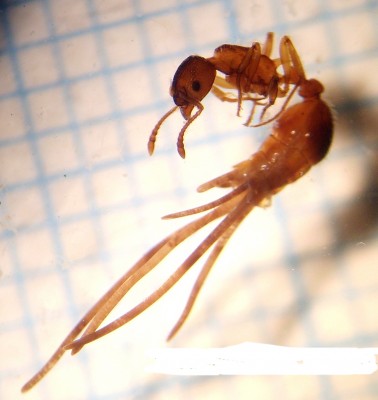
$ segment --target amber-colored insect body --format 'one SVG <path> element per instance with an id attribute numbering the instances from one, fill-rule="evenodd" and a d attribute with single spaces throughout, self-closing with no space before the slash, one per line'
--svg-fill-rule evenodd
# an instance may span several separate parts
<path id="1" fill-rule="evenodd" d="M 204 108 L 201 102 L 211 90 L 221 101 L 237 102 L 237 115 L 239 115 L 243 101 L 252 101 L 252 108 L 250 114 L 245 124 L 249 126 L 257 126 L 265 124 L 276 118 L 286 107 L 298 86 L 305 80 L 305 74 L 299 57 L 290 39 L 286 36 L 282 37 L 279 47 L 279 59 L 272 59 L 271 54 L 273 43 L 273 33 L 268 33 L 266 41 L 262 48 L 259 42 L 254 42 L 251 47 L 244 47 L 236 45 L 225 44 L 215 49 L 213 57 L 190 56 L 181 63 L 174 76 L 170 90 L 171 95 L 176 105 L 160 119 L 151 133 L 148 144 L 149 153 L 153 154 L 156 138 L 159 130 L 164 121 L 179 107 L 186 122 L 179 133 L 177 141 L 177 148 L 181 157 L 185 158 L 184 137 L 185 132 L 191 123 L 200 115 Z M 275 115 L 267 120 L 263 120 L 266 110 L 274 104 L 277 97 L 288 96 L 280 111 Z M 258 124 L 252 124 L 256 107 L 262 107 Z M 226 90 L 237 90 L 237 96 L 223 91 Z M 278 73 L 278 67 L 282 67 L 283 74 Z M 225 76 L 216 76 L 217 71 Z M 192 115 L 192 111 L 196 107 L 197 111 Z"/>
<path id="2" fill-rule="evenodd" d="M 117 329 L 132 320 L 153 304 L 175 285 L 192 266 L 209 251 L 210 252 L 202 267 L 182 314 L 170 333 L 169 338 L 176 334 L 186 319 L 205 280 L 216 260 L 232 235 L 240 224 L 251 211 L 265 200 L 270 198 L 288 184 L 298 179 L 325 156 L 331 143 L 333 131 L 333 123 L 330 109 L 320 97 L 324 87 L 316 80 L 302 78 L 298 93 L 303 98 L 301 102 L 283 110 L 273 125 L 271 133 L 256 152 L 248 159 L 238 164 L 229 172 L 201 185 L 197 190 L 203 192 L 215 187 L 231 189 L 229 193 L 218 199 L 202 206 L 169 215 L 164 218 L 178 218 L 208 211 L 204 215 L 180 228 L 157 244 L 149 251 L 109 289 L 107 293 L 88 311 L 63 341 L 44 367 L 22 387 L 22 391 L 27 391 L 42 379 L 57 362 L 67 350 L 71 349 L 73 354 L 81 350 L 83 346 Z M 104 320 L 128 292 L 133 287 L 151 271 L 174 249 L 200 229 L 217 219 L 222 219 L 219 223 L 182 263 L 172 275 L 154 292 L 122 316 L 102 327 Z"/>

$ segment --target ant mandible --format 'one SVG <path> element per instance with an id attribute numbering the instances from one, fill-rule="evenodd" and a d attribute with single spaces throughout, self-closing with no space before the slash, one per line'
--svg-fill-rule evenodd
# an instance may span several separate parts
<path id="1" fill-rule="evenodd" d="M 206 58 L 196 55 L 190 56 L 181 63 L 174 76 L 170 90 L 175 106 L 162 116 L 153 129 L 148 142 L 148 150 L 151 155 L 154 150 L 156 138 L 159 130 L 164 121 L 175 111 L 179 108 L 186 122 L 179 133 L 177 141 L 177 150 L 181 157 L 185 159 L 184 135 L 188 127 L 202 112 L 204 108 L 201 102 L 210 91 L 222 101 L 237 102 L 237 115 L 240 116 L 242 101 L 252 101 L 253 105 L 245 126 L 258 126 L 263 125 L 277 118 L 286 107 L 296 90 L 306 79 L 300 58 L 294 46 L 289 37 L 283 36 L 280 42 L 278 59 L 271 59 L 274 34 L 270 31 L 263 46 L 256 42 L 252 43 L 251 47 L 245 47 L 236 45 L 224 44 L 216 48 L 212 57 Z M 274 104 L 277 98 L 288 96 L 280 111 L 275 115 L 267 120 L 263 120 L 266 110 Z M 252 124 L 256 106 L 263 106 L 258 123 Z M 226 93 L 223 89 L 237 89 L 237 95 L 236 99 L 232 94 Z M 217 71 L 224 74 L 224 78 L 216 75 Z M 276 71 L 282 66 L 283 74 Z M 196 106 L 197 112 L 191 114 Z"/>
<path id="2" fill-rule="evenodd" d="M 51 370 L 68 349 L 74 354 L 81 350 L 84 346 L 117 329 L 129 322 L 142 313 L 172 288 L 186 273 L 192 266 L 209 252 L 190 294 L 186 305 L 179 319 L 169 334 L 168 339 L 174 336 L 186 320 L 203 285 L 211 269 L 230 238 L 241 223 L 254 208 L 262 204 L 289 184 L 300 178 L 313 166 L 324 158 L 331 144 L 333 132 L 332 112 L 320 96 L 324 89 L 320 82 L 314 79 L 307 80 L 298 59 L 294 57 L 291 49 L 291 59 L 295 58 L 296 68 L 285 67 L 285 76 L 278 77 L 277 96 L 287 94 L 289 84 L 295 84 L 289 98 L 296 88 L 303 101 L 284 109 L 276 117 L 271 133 L 256 152 L 248 159 L 234 166 L 231 171 L 199 186 L 198 191 L 202 192 L 214 188 L 229 188 L 230 192 L 209 203 L 184 211 L 168 215 L 164 218 L 179 218 L 205 212 L 202 216 L 178 229 L 154 246 L 104 294 L 80 320 L 62 342 L 48 361 L 22 388 L 23 392 L 30 390 Z M 120 317 L 104 325 L 104 321 L 125 295 L 168 256 L 180 244 L 213 221 L 221 219 L 217 226 L 199 244 L 160 287 Z M 198 100 L 194 100 L 186 95 L 185 99 L 190 98 L 190 102 L 181 101 L 181 112 L 189 116 L 184 130 L 202 109 Z M 238 73 L 229 77 L 243 88 L 247 81 L 250 86 L 258 84 L 245 76 Z M 275 97 L 268 94 L 268 103 L 263 106 L 268 107 Z M 197 113 L 189 117 L 195 105 L 198 109 Z M 232 50 L 238 52 L 239 46 L 234 46 Z M 251 63 L 247 64 L 242 71 L 247 70 Z M 148 146 L 153 149 L 153 139 Z M 267 85 L 261 84 L 261 91 Z M 183 147 L 181 136 L 181 152 Z"/>

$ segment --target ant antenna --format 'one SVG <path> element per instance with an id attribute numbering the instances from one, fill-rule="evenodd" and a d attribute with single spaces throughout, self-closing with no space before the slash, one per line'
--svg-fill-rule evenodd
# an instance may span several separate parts
<path id="1" fill-rule="evenodd" d="M 162 117 L 157 123 L 152 131 L 148 141 L 148 151 L 150 155 L 152 155 L 154 151 L 156 138 L 159 130 L 164 121 L 174 112 L 175 112 L 178 107 L 179 106 L 175 106 L 171 109 L 165 114 Z"/>

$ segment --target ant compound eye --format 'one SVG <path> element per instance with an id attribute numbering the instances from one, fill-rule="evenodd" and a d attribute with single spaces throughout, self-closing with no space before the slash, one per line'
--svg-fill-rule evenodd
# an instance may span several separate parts
<path id="1" fill-rule="evenodd" d="M 201 87 L 201 83 L 197 80 L 196 80 L 192 82 L 192 90 L 196 92 L 200 91 Z"/>

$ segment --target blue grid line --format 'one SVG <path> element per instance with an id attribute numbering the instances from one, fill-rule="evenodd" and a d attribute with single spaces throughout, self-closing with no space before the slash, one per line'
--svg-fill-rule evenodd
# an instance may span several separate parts
<path id="1" fill-rule="evenodd" d="M 337 68 L 340 79 L 345 82 L 345 85 L 341 87 L 341 91 L 348 87 L 347 80 L 345 75 L 343 66 L 350 64 L 355 60 L 359 60 L 358 56 L 352 57 L 348 57 L 348 60 L 343 60 L 339 53 L 338 38 L 336 37 L 336 33 L 331 24 L 331 21 L 327 19 L 325 22 L 325 26 L 327 29 L 327 39 L 328 37 L 330 42 L 329 44 L 332 51 L 336 56 L 334 59 L 334 66 L 339 68 Z M 342 262 L 342 258 L 340 258 L 338 264 L 336 260 L 336 269 L 340 271 L 344 289 L 343 293 L 346 298 L 356 295 L 356 290 L 353 286 L 352 282 L 350 282 L 346 272 L 343 268 Z M 340 237 L 340 233 L 337 229 L 337 224 L 333 217 L 333 213 L 329 213 L 330 224 L 333 230 L 333 236 L 336 238 Z M 331 210 L 332 206 L 326 193 L 323 195 L 321 204 L 324 206 L 325 210 Z M 362 145 L 360 136 L 357 141 L 357 135 L 355 135 L 356 140 L 353 146 L 355 152 L 357 151 L 362 154 Z M 376 55 L 378 52 L 378 45 L 375 49 L 370 51 L 371 55 Z M 374 7 L 372 3 L 367 2 L 374 8 L 378 8 L 378 4 L 376 2 Z M 345 93 L 345 97 L 348 98 L 347 93 Z M 372 22 L 373 26 L 377 25 Z M 320 170 L 318 174 L 322 174 Z M 339 242 L 337 247 L 340 246 Z"/>
<path id="2" fill-rule="evenodd" d="M 11 243 L 12 264 L 17 284 L 16 286 L 18 293 L 18 295 L 21 300 L 24 318 L 24 323 L 26 327 L 32 326 L 32 314 L 29 305 L 29 301 L 26 294 L 26 285 L 23 273 L 22 272 L 22 267 L 18 259 L 16 251 L 16 247 L 14 243 Z M 16 55 L 14 53 L 10 55 L 17 86 L 21 88 L 23 84 Z M 27 126 L 32 127 L 29 109 L 25 98 L 20 99 Z M 29 329 L 30 335 L 30 340 L 32 344 L 33 358 L 38 360 L 37 343 L 36 337 L 34 334 L 33 330 Z M 8 20 L 6 15 L 4 15 L 3 24 L 9 41 L 12 43 L 13 39 Z M 44 195 L 44 199 L 48 198 L 48 193 L 42 178 L 39 182 L 39 186 Z M 34 159 L 39 177 L 43 174 L 42 164 L 39 161 Z M 53 214 L 46 199 L 44 206 L 47 215 L 53 220 L 52 216 Z M 37 155 L 38 150 L 34 142 L 30 141 L 30 144 Z M 32 134 L 32 129 L 29 127 L 29 134 Z"/>
<path id="3" fill-rule="evenodd" d="M 76 38 L 83 35 L 97 31 L 101 32 L 111 28 L 133 24 L 135 24 L 135 19 L 131 18 L 128 20 L 123 20 L 96 26 L 78 31 L 56 35 L 48 39 L 40 40 L 30 43 L 17 46 L 12 43 L 11 49 L 7 49 L 7 53 L 12 50 L 18 51 L 35 47 L 48 43 L 59 42 L 68 39 Z M 359 12 L 366 10 L 366 5 L 362 5 L 332 13 L 325 12 L 310 19 L 294 23 L 290 21 L 290 28 L 304 27 L 311 22 L 316 22 L 320 19 L 329 22 L 344 17 L 353 15 Z M 162 11 L 138 16 L 138 22 L 142 22 L 158 16 L 167 15 L 171 14 L 175 9 L 170 8 L 162 12 Z M 198 3 L 186 4 L 178 4 L 177 11 L 189 10 L 196 7 L 197 4 L 218 3 L 214 1 L 199 1 Z M 235 26 L 231 30 L 231 36 L 240 36 L 248 42 L 252 39 L 248 36 L 242 36 L 237 30 Z M 276 12 L 276 22 L 274 26 L 280 26 L 281 20 L 281 13 Z M 378 7 L 375 1 L 368 2 L 369 7 L 372 11 L 376 10 Z M 266 34 L 265 30 L 260 29 L 255 31 L 255 37 L 262 36 Z M 148 52 L 143 62 L 149 62 L 160 58 L 155 56 L 151 59 Z M 289 25 L 283 25 L 282 33 L 286 32 Z M 190 50 L 192 44 L 188 38 L 187 48 Z M 201 50 L 201 46 L 195 46 L 195 51 Z M 190 34 L 190 25 L 185 30 Z M 181 52 L 176 55 L 183 55 L 187 53 Z M 278 8 L 272 6 L 272 9 L 278 11 Z"/>
<path id="4" fill-rule="evenodd" d="M 42 91 L 53 88 L 60 87 L 61 84 L 67 84 L 77 82 L 95 77 L 104 75 L 104 71 L 102 71 L 89 75 L 89 74 L 79 77 L 69 79 L 61 80 L 52 84 L 47 84 L 40 87 L 20 90 L 16 93 L 8 94 L 0 96 L 0 100 L 16 96 L 22 96 L 26 94 Z M 377 54 L 378 48 L 372 50 L 342 57 L 335 57 L 330 61 L 323 63 L 326 66 L 340 66 L 346 63 L 350 63 L 354 60 L 361 60 L 369 58 Z M 135 107 L 129 110 L 112 112 L 110 115 L 86 121 L 82 124 L 87 125 L 94 124 L 100 121 L 106 120 L 110 117 L 117 118 L 124 116 L 141 113 L 154 108 L 154 106 L 147 105 L 144 107 Z M 42 130 L 41 134 L 47 135 L 51 133 L 55 133 L 60 131 L 69 129 L 70 125 L 65 125 L 60 127 Z M 125 67 L 121 67 L 115 68 L 111 71 L 123 71 L 129 69 L 129 66 Z M 370 99 L 364 99 L 363 102 L 371 102 L 375 104 L 377 100 L 375 97 Z M 22 140 L 21 138 L 11 140 L 6 138 L 5 142 L 12 143 L 15 141 Z M 334 43 L 333 48 L 337 53 L 337 47 Z M 314 68 L 310 66 L 307 68 L 310 70 Z M 109 73 L 109 71 L 105 71 L 105 73 Z M 332 37 L 331 33 L 330 37 Z"/>
<path id="5" fill-rule="evenodd" d="M 27 141 L 31 144 L 33 151 L 35 163 L 37 164 L 37 177 L 35 181 L 36 186 L 41 190 L 43 194 L 45 214 L 47 215 L 48 227 L 50 234 L 53 238 L 53 245 L 55 248 L 55 252 L 58 257 L 62 257 L 63 252 L 58 231 L 59 227 L 55 220 L 50 197 L 47 187 L 47 183 L 45 179 L 46 174 L 42 165 L 36 138 L 31 117 L 30 118 L 31 113 L 24 97 L 20 96 L 24 105 L 23 110 L 27 120 L 26 126 L 30 127 L 27 136 Z M 34 334 L 33 335 L 33 358 L 41 364 L 42 361 L 37 350 L 38 348 L 38 343 Z M 19 70 L 19 66 L 16 59 L 14 67 L 17 71 L 17 86 L 21 88 L 21 93 L 23 90 L 23 83 Z M 68 308 L 73 315 L 74 303 L 68 299 L 72 299 L 71 293 L 68 293 L 67 297 L 68 301 L 67 304 Z M 28 305 L 25 309 L 24 314 L 31 315 Z M 22 266 L 18 263 L 17 264 L 19 269 L 22 270 Z M 9 37 L 12 42 L 12 37 L 10 33 Z M 63 273 L 61 278 L 65 280 Z M 29 319 L 29 323 L 25 326 L 31 325 Z"/>
<path id="6" fill-rule="evenodd" d="M 30 134 L 30 139 L 28 138 L 32 144 L 34 153 L 38 159 L 38 172 L 37 185 L 43 192 L 43 197 L 45 201 L 45 207 L 50 234 L 53 240 L 52 241 L 57 259 L 62 258 L 64 253 L 59 232 L 59 226 L 54 217 L 53 207 L 48 189 L 48 185 L 44 178 L 45 174 L 43 167 L 40 161 L 38 145 L 37 142 L 38 138 L 32 128 Z M 67 312 L 72 316 L 77 315 L 77 309 L 74 301 L 73 300 L 73 294 L 67 273 L 59 271 L 66 295 Z M 38 347 L 38 343 L 35 338 L 33 338 L 34 360 L 39 361 L 34 365 L 40 365 L 43 361 L 36 350 Z M 48 2 L 44 2 L 43 12 L 47 21 L 52 21 L 51 15 L 49 15 L 49 7 Z M 72 109 L 70 111 L 70 103 L 67 97 L 67 93 L 66 86 L 62 88 L 66 98 L 67 109 L 69 110 L 70 120 L 73 121 Z M 72 129 L 74 140 L 75 138 L 75 132 L 77 132 L 77 127 L 74 122 L 71 122 L 70 127 Z M 59 51 L 56 46 L 53 47 L 54 54 L 57 60 L 60 60 L 60 56 Z M 61 63 L 57 63 L 58 74 L 63 77 L 63 72 L 61 68 L 60 69 Z M 49 23 L 48 28 L 50 35 L 53 31 L 53 25 Z M 32 127 L 33 125 L 30 116 L 28 126 Z M 30 115 L 30 110 L 25 110 L 25 115 Z M 55 266 L 57 272 L 60 266 Z M 21 81 L 18 85 L 22 87 Z M 82 358 L 86 359 L 85 354 Z"/>
<path id="7" fill-rule="evenodd" d="M 110 100 L 112 114 L 120 115 L 121 113 L 117 105 L 115 93 L 114 84 L 110 78 L 114 74 L 113 70 L 109 66 L 109 62 L 107 58 L 102 35 L 104 31 L 100 30 L 94 29 L 93 33 L 96 39 L 97 50 L 100 55 L 101 64 L 105 82 L 107 95 Z M 94 216 L 97 220 L 100 216 L 119 208 L 126 207 L 130 209 L 140 206 L 143 201 L 143 197 L 134 189 L 131 199 L 127 201 L 122 201 L 119 205 L 111 207 L 101 207 L 96 203 L 94 194 L 90 193 L 95 206 L 94 209 L 95 211 Z M 114 118 L 116 124 L 116 128 L 118 139 L 118 143 L 124 147 L 126 154 L 133 154 L 127 147 L 127 143 L 122 139 L 127 132 L 127 126 L 126 130 L 122 127 L 120 118 Z M 96 16 L 97 15 L 91 1 L 87 0 L 87 6 L 91 13 L 94 26 L 98 26 L 99 22 Z M 132 169 L 132 165 L 129 168 L 128 180 L 133 188 L 138 187 Z M 104 237 L 100 233 L 102 229 L 100 222 L 97 227 L 99 244 L 104 242 Z M 108 163 L 106 164 L 120 165 L 124 165 L 123 159 L 118 162 Z M 134 3 L 134 14 L 138 15 L 137 10 Z M 96 168 L 93 170 L 104 170 L 107 168 Z M 111 261 L 111 254 L 107 254 L 107 258 Z M 134 157 L 132 161 L 136 161 Z"/>
<path id="8" fill-rule="evenodd" d="M 313 328 L 312 321 L 306 318 L 309 302 L 300 270 L 301 261 L 300 263 L 301 255 L 296 255 L 295 246 L 291 237 L 290 230 L 285 213 L 282 208 L 282 204 L 279 197 L 274 199 L 277 211 L 277 219 L 280 223 L 281 237 L 284 242 L 285 254 L 283 255 L 283 259 L 286 265 L 290 265 L 295 271 L 299 271 L 297 274 L 290 274 L 290 282 L 294 291 L 297 295 L 297 303 L 295 304 L 296 312 L 301 318 L 303 321 L 303 316 L 305 317 L 303 322 L 305 334 L 307 339 L 310 344 L 314 342 Z M 272 1 L 269 1 L 270 7 L 273 17 L 272 25 L 275 25 L 277 33 L 282 33 L 286 31 L 288 23 L 282 19 L 284 12 L 281 2 L 277 4 Z M 299 28 L 299 26 L 290 24 L 292 29 Z M 309 21 L 305 21 L 304 25 L 307 25 Z M 324 394 L 324 387 L 322 391 Z"/>
<path id="9" fill-rule="evenodd" d="M 75 145 L 75 149 L 80 158 L 84 160 L 84 149 L 83 144 L 80 138 L 80 125 L 77 121 L 75 111 L 70 100 L 69 89 L 69 85 L 63 85 L 62 89 L 69 115 L 71 135 Z M 88 213 L 94 217 L 96 217 L 97 213 L 96 210 L 96 206 L 93 201 L 94 197 L 91 187 L 87 170 L 84 168 L 77 169 L 77 173 L 83 178 L 83 184 L 85 191 L 85 195 L 88 205 Z M 65 72 L 63 67 L 62 56 L 59 48 L 56 43 L 53 48 L 55 56 L 58 61 L 58 75 L 62 77 L 65 81 Z M 103 242 L 100 232 L 102 231 L 97 223 L 96 224 L 97 219 L 93 218 L 92 224 L 93 228 L 96 233 L 96 242 L 99 243 Z M 44 9 L 47 21 L 53 21 L 53 17 L 47 0 L 44 0 Z M 72 299 L 72 289 L 68 277 L 67 275 L 65 282 L 65 287 L 68 299 Z M 54 23 L 49 23 L 49 29 L 52 35 L 55 36 Z M 72 310 L 72 315 L 77 315 L 77 310 L 73 303 L 69 306 Z"/>
<path id="10" fill-rule="evenodd" d="M 293 241 L 285 212 L 284 212 L 280 198 L 275 199 L 277 210 L 277 219 L 280 223 L 281 237 L 284 243 L 285 253 L 283 259 L 286 265 L 290 265 L 297 273 L 288 275 L 294 292 L 296 293 L 297 301 L 295 305 L 295 311 L 301 319 L 303 324 L 307 342 L 310 346 L 318 343 L 314 334 L 314 325 L 308 313 L 310 302 L 304 283 L 304 278 L 300 270 L 302 255 L 298 255 L 295 249 L 295 245 Z M 284 11 L 282 7 L 282 3 L 274 4 L 270 1 L 272 11 L 273 9 L 273 25 L 277 26 L 277 30 L 284 33 L 287 28 L 287 23 L 281 22 Z M 327 386 L 323 379 L 319 378 L 322 396 L 326 393 L 331 395 L 332 391 L 328 384 Z M 311 21 L 307 20 L 303 20 L 303 25 L 306 25 Z M 294 24 L 291 28 L 299 28 Z M 308 71 L 308 66 L 306 66 L 306 71 Z"/>
<path id="11" fill-rule="evenodd" d="M 320 20 L 329 22 L 341 18 L 354 15 L 360 11 L 366 11 L 366 8 L 374 12 L 378 7 L 377 3 L 373 0 L 361 4 L 347 9 L 343 9 L 338 12 L 333 11 L 332 14 L 328 11 L 306 20 L 297 21 L 281 22 L 282 17 L 282 7 L 276 7 L 276 3 L 272 3 L 272 10 L 276 10 L 275 16 L 276 20 L 274 25 L 279 32 L 285 33 L 289 27 L 290 29 L 308 26 L 307 25 L 312 22 L 316 22 Z M 13 43 L 4 49 L 0 49 L 0 52 L 4 51 L 8 52 L 12 49 L 16 51 L 37 47 L 41 45 L 65 40 L 74 38 L 98 31 L 104 31 L 111 28 L 132 24 L 135 24 L 135 17 L 107 23 L 103 23 L 97 21 L 99 25 L 94 26 L 90 28 L 86 28 L 76 31 L 52 36 L 47 39 L 37 40 L 35 42 L 24 44 L 18 46 Z M 172 14 L 174 12 L 179 12 L 180 16 L 184 10 L 194 9 L 199 5 L 215 3 L 219 3 L 216 0 L 200 1 L 189 3 L 182 3 L 178 2 L 177 6 L 155 12 L 138 15 L 138 23 L 160 16 Z M 237 30 L 237 25 L 233 22 L 230 26 L 230 32 L 232 36 L 241 38 L 250 41 L 251 37 L 242 34 Z M 256 37 L 265 35 L 266 31 L 263 29 L 254 30 Z M 230 9 L 228 2 L 222 1 L 226 10 Z M 26 3 L 37 2 L 40 0 L 28 0 Z M 201 50 L 201 45 L 195 47 L 195 51 Z M 145 61 L 151 61 L 148 53 Z M 229 16 L 230 21 L 232 17 L 232 10 Z M 189 41 L 188 48 L 190 49 L 192 45 Z M 189 32 L 190 26 L 185 29 Z M 19 3 L 24 3 L 24 0 Z M 281 12 L 277 11 L 280 8 Z"/>
<path id="12" fill-rule="evenodd" d="M 0 101 L 16 97 L 21 97 L 30 94 L 39 93 L 51 89 L 59 88 L 63 85 L 67 85 L 85 81 L 89 81 L 93 79 L 107 74 L 112 75 L 119 72 L 124 72 L 130 70 L 134 70 L 137 68 L 147 64 L 153 67 L 154 64 L 146 63 L 144 59 L 140 61 L 131 62 L 126 65 L 111 68 L 107 69 L 105 68 L 97 72 L 85 73 L 81 75 L 69 78 L 59 79 L 54 82 L 28 88 L 23 87 L 16 91 L 0 95 Z M 362 51 L 358 53 L 335 56 L 321 63 L 325 67 L 333 66 L 334 67 L 346 64 L 350 64 L 354 62 L 358 62 L 370 59 L 378 54 L 378 46 L 377 48 Z M 184 51 L 179 51 L 167 55 L 157 56 L 154 58 L 154 62 L 164 61 L 184 55 Z M 144 107 L 136 106 L 126 111 L 117 111 L 121 115 L 127 112 L 133 112 L 133 110 L 137 110 L 141 112 L 147 109 L 148 104 Z M 306 70 L 311 71 L 316 69 L 319 64 L 310 64 L 306 64 Z M 338 53 L 337 46 L 333 46 L 336 55 Z M 158 102 L 165 105 L 166 101 L 165 101 Z M 200 53 L 200 51 L 194 52 L 191 53 Z M 9 51 L 11 55 L 14 51 Z"/>
<path id="13" fill-rule="evenodd" d="M 12 45 L 12 47 L 20 50 L 25 49 L 43 44 L 75 38 L 89 33 L 93 33 L 94 30 L 99 31 L 107 30 L 107 29 L 131 24 L 135 24 L 135 17 L 134 17 L 123 19 L 123 20 L 104 23 L 98 20 L 98 25 L 87 28 L 82 28 L 73 32 L 63 33 L 58 36 L 53 36 L 46 39 L 38 40 L 32 43 L 23 44 L 19 46 Z M 177 2 L 177 6 L 149 13 L 139 13 L 137 19 L 138 23 L 144 22 L 154 18 L 175 13 L 181 15 L 182 11 L 196 8 L 199 5 L 215 3 L 219 2 L 216 0 L 198 0 L 200 1 L 189 3 L 183 3 Z M 138 2 L 134 3 L 134 9 L 139 9 Z M 27 2 L 40 2 L 40 0 L 27 0 Z M 20 6 L 17 3 L 15 7 Z M 148 61 L 149 57 L 147 56 L 146 60 Z M 25 1 L 21 1 L 21 3 L 25 3 Z M 13 7 L 7 7 L 8 9 Z"/>

